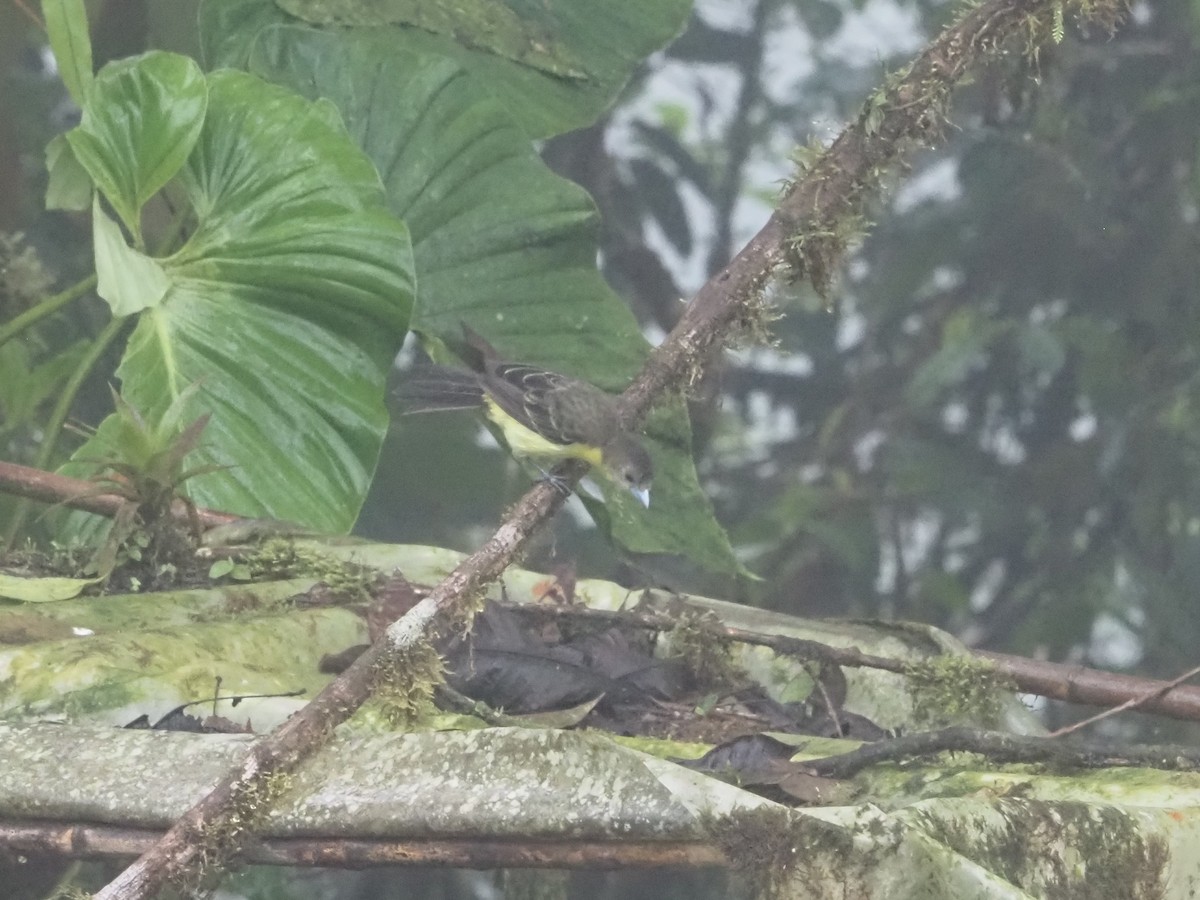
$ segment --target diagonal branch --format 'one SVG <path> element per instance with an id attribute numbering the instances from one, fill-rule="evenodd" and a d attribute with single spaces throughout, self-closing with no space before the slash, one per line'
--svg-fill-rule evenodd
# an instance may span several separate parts
<path id="1" fill-rule="evenodd" d="M 626 410 L 631 422 L 640 421 L 657 397 L 674 386 L 694 380 L 692 370 L 716 341 L 729 341 L 742 327 L 753 331 L 762 324 L 762 293 L 775 271 L 786 266 L 792 279 L 809 278 L 820 291 L 826 287 L 863 201 L 878 187 L 884 174 L 911 151 L 933 140 L 942 128 L 950 94 L 969 69 L 1003 53 L 1008 43 L 1024 39 L 1026 53 L 1035 54 L 1038 44 L 1050 42 L 1055 12 L 1063 12 L 1063 0 L 991 0 L 970 8 L 928 45 L 906 70 L 888 78 L 884 86 L 866 101 L 856 121 L 806 167 L 785 193 L 776 212 L 743 249 L 696 293 L 676 328 L 651 357 L 641 375 L 625 393 Z M 1082 0 L 1069 8 L 1111 30 L 1126 7 L 1121 0 Z"/>
<path id="2" fill-rule="evenodd" d="M 790 265 L 793 277 L 807 276 L 822 288 L 849 236 L 847 227 L 886 169 L 940 129 L 949 93 L 969 66 L 997 54 L 1006 39 L 1050 34 L 1055 8 L 1061 10 L 1061 0 L 991 0 L 971 9 L 931 43 L 902 76 L 894 78 L 867 103 L 859 117 L 791 186 L 767 224 L 731 262 L 699 290 L 678 324 L 623 396 L 623 413 L 631 425 L 641 421 L 656 400 L 670 390 L 686 390 L 711 350 L 730 342 L 741 330 L 763 330 L 765 287 L 778 269 Z M 381 669 L 402 673 L 403 660 L 425 648 L 438 627 L 471 616 L 474 599 L 520 555 L 531 535 L 562 505 L 562 497 L 548 484 L 538 484 L 522 498 L 493 536 L 380 638 L 344 674 L 325 688 L 310 704 L 253 747 L 243 764 L 179 820 L 158 843 L 95 896 L 100 900 L 131 900 L 150 896 L 166 883 L 212 863 L 214 846 L 205 836 L 223 835 L 218 852 L 233 852 L 254 831 L 254 811 L 268 808 L 274 774 L 293 768 L 370 696 Z M 1088 6 L 1088 15 L 1113 21 L 1118 5 L 1110 0 L 1110 6 Z M 555 471 L 573 482 L 583 475 L 584 464 L 570 462 Z"/>

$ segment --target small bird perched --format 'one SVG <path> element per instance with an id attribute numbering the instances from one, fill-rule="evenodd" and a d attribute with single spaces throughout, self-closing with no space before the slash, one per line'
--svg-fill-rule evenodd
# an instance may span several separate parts
<path id="1" fill-rule="evenodd" d="M 539 460 L 580 459 L 603 470 L 609 477 L 629 490 L 644 506 L 649 507 L 652 463 L 643 444 L 621 424 L 615 399 L 592 384 L 535 366 L 503 361 L 486 340 L 463 323 L 467 359 L 472 371 L 434 365 L 418 368 L 396 393 L 406 414 L 482 407 L 486 415 L 500 430 L 514 456 Z"/>

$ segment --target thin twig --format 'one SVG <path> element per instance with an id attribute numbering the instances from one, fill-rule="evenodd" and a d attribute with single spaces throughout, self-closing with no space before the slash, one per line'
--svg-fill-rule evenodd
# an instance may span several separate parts
<path id="1" fill-rule="evenodd" d="M 1134 697 L 1115 707 L 1106 710 L 1071 725 L 1066 726 L 1050 733 L 1047 737 L 1056 738 L 1072 733 L 1092 724 L 1124 711 L 1145 706 L 1155 700 L 1163 697 L 1174 688 L 1200 673 L 1200 665 L 1181 675 L 1150 690 L 1139 697 Z"/>
<path id="2" fill-rule="evenodd" d="M 845 731 L 838 713 L 838 708 L 828 693 L 820 676 L 820 671 L 814 674 L 806 665 L 806 670 L 813 679 L 814 685 L 820 694 L 827 713 L 835 728 L 835 737 L 840 738 L 845 738 Z"/>
<path id="3" fill-rule="evenodd" d="M 802 767 L 811 774 L 832 778 L 848 778 L 875 764 L 908 762 L 916 758 L 944 752 L 966 752 L 980 754 L 995 763 L 1043 763 L 1066 769 L 1117 767 L 1144 767 L 1168 770 L 1191 771 L 1200 768 L 1200 748 L 1174 745 L 1130 745 L 1118 747 L 1079 744 L 1042 737 L 1027 736 L 962 727 L 956 727 L 933 732 L 920 733 L 869 743 L 847 753 L 803 762 Z"/>
<path id="4" fill-rule="evenodd" d="M 45 24 L 37 13 L 27 4 L 26 0 L 13 0 L 14 5 L 35 25 L 44 33 L 47 30 Z"/>

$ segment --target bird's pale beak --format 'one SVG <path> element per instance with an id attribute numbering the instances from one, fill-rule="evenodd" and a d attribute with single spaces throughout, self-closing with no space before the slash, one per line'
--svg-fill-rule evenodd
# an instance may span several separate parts
<path id="1" fill-rule="evenodd" d="M 650 492 L 649 488 L 643 488 L 631 487 L 630 490 L 634 497 L 638 499 L 645 508 L 648 508 L 650 504 Z"/>

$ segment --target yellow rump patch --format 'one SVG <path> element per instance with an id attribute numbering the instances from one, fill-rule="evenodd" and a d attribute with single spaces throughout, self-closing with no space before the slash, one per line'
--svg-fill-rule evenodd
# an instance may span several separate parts
<path id="1" fill-rule="evenodd" d="M 514 454 L 518 456 L 551 459 L 576 458 L 597 466 L 602 464 L 602 454 L 600 448 L 579 443 L 561 444 L 551 441 L 526 426 L 500 408 L 489 395 L 484 397 L 487 417 L 500 428 L 506 442 Z"/>

